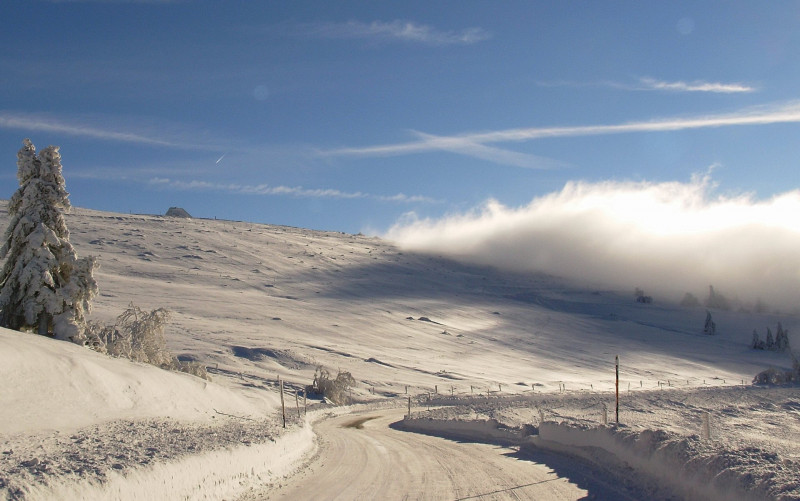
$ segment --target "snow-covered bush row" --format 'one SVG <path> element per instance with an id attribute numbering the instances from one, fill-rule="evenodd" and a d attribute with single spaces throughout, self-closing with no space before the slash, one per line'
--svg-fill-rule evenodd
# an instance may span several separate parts
<path id="1" fill-rule="evenodd" d="M 800 360 L 792 353 L 793 365 L 792 370 L 781 370 L 774 368 L 770 368 L 756 375 L 752 382 L 757 384 L 776 385 L 783 385 L 791 383 L 800 383 Z"/>
<path id="2" fill-rule="evenodd" d="M 211 500 L 236 498 L 251 489 L 261 487 L 287 475 L 300 466 L 302 459 L 315 448 L 311 426 L 307 423 L 302 427 L 284 434 L 274 441 L 250 445 L 244 445 L 187 456 L 172 462 L 155 464 L 123 473 L 109 472 L 102 483 L 77 479 L 46 486 L 32 484 L 25 493 L 25 499 L 35 500 L 56 499 L 65 501 L 91 499 L 139 500 L 143 499 L 156 500 Z"/>
<path id="3" fill-rule="evenodd" d="M 751 348 L 761 350 L 768 350 L 780 352 L 790 351 L 790 344 L 788 334 L 788 330 L 784 330 L 780 322 L 778 322 L 776 334 L 774 338 L 771 330 L 768 326 L 766 333 L 766 340 L 761 340 L 757 330 L 753 329 L 753 335 L 751 344 Z"/>

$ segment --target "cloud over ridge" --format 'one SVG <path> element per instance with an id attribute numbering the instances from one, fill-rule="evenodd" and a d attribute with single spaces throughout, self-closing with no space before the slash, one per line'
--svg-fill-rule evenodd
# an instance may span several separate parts
<path id="1" fill-rule="evenodd" d="M 492 199 L 474 210 L 437 219 L 417 219 L 413 215 L 395 224 L 385 235 L 406 249 L 444 254 L 461 260 L 515 270 L 540 271 L 601 286 L 608 286 L 631 290 L 636 287 L 677 300 L 687 291 L 704 298 L 709 285 L 724 294 L 750 304 L 761 298 L 771 306 L 796 310 L 799 303 L 800 252 L 800 190 L 789 191 L 765 200 L 756 200 L 751 195 L 729 196 L 715 195 L 712 180 L 708 175 L 694 177 L 690 182 L 568 182 L 561 191 L 536 198 L 523 207 L 510 208 Z"/>

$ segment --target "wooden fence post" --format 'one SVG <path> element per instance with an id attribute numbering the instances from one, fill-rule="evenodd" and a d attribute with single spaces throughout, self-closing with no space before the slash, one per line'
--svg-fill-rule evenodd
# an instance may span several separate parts
<path id="1" fill-rule="evenodd" d="M 615 358 L 616 380 L 616 385 L 615 383 L 616 391 L 616 422 L 619 426 L 619 358 L 618 354 Z"/>
<path id="2" fill-rule="evenodd" d="M 283 381 L 282 381 L 279 376 L 279 381 L 280 393 L 282 410 L 283 428 L 286 428 L 286 414 L 285 410 L 284 393 L 284 388 Z"/>

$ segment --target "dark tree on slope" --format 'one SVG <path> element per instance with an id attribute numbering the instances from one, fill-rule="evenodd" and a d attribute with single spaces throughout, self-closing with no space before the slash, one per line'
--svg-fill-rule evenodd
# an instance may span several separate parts
<path id="1" fill-rule="evenodd" d="M 10 220 L 0 250 L 0 259 L 6 259 L 0 275 L 0 326 L 18 330 L 32 330 L 61 339 L 84 343 L 85 313 L 90 310 L 90 302 L 97 292 L 97 285 L 92 273 L 97 265 L 94 257 L 79 258 L 69 241 L 69 234 L 63 214 L 71 208 L 62 173 L 61 158 L 57 147 L 49 146 L 37 155 L 34 145 L 26 138 L 18 154 L 17 175 L 20 186 L 9 201 L 8 210 Z"/>
<path id="2" fill-rule="evenodd" d="M 704 326 L 703 333 L 710 335 L 714 335 L 716 332 L 716 325 L 712 318 L 710 311 L 707 310 L 707 314 Z"/>
<path id="3" fill-rule="evenodd" d="M 783 352 L 788 350 L 789 346 L 788 331 L 784 330 L 780 322 L 779 321 L 777 329 L 775 340 L 775 344 L 774 348 L 776 351 Z"/>
<path id="4" fill-rule="evenodd" d="M 705 306 L 708 308 L 724 310 L 730 310 L 730 304 L 727 298 L 721 294 L 715 291 L 714 286 L 709 286 L 709 294 L 705 302 Z"/>

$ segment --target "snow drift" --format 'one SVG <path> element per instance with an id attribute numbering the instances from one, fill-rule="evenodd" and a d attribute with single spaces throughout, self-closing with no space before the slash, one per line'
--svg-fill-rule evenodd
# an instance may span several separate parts
<path id="1" fill-rule="evenodd" d="M 193 376 L 166 371 L 152 366 L 109 357 L 79 346 L 36 335 L 0 329 L 0 379 L 4 381 L 0 414 L 4 434 L 45 430 L 68 430 L 115 419 L 134 419 L 154 417 L 166 417 L 186 421 L 206 420 L 217 411 L 245 415 L 263 415 L 277 406 L 277 395 L 269 392 L 234 393 L 225 388 Z"/>
<path id="2" fill-rule="evenodd" d="M 522 428 L 506 427 L 494 420 L 447 420 L 407 416 L 396 425 L 402 429 L 449 438 L 515 445 L 545 449 L 589 462 L 612 478 L 627 479 L 638 478 L 639 487 L 675 493 L 683 499 L 722 500 L 792 499 L 797 486 L 792 482 L 792 465 L 781 461 L 776 455 L 753 447 L 731 450 L 702 441 L 696 436 L 683 437 L 661 430 L 645 430 L 640 432 L 603 426 L 587 427 L 547 421 L 536 427 L 528 425 Z"/>

